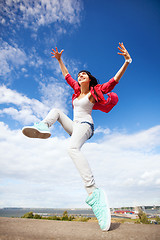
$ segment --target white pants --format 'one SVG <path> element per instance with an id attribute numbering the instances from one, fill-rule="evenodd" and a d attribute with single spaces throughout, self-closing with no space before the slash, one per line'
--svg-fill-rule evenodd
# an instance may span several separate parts
<path id="1" fill-rule="evenodd" d="M 95 190 L 96 188 L 94 178 L 89 165 L 87 161 L 80 150 L 83 144 L 90 138 L 92 134 L 92 130 L 90 125 L 88 123 L 74 122 L 60 110 L 58 109 L 52 109 L 47 116 L 43 121 L 43 122 L 48 124 L 49 127 L 57 121 L 58 121 L 69 135 L 71 135 L 70 143 L 69 145 L 68 152 L 79 172 L 83 180 L 86 189 L 88 193 L 89 194 Z"/>

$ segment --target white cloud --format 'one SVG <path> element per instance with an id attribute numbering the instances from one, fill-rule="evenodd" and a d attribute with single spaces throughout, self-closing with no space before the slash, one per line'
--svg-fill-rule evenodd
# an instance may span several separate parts
<path id="1" fill-rule="evenodd" d="M 31 108 L 24 107 L 22 110 L 18 110 L 12 107 L 8 107 L 10 108 L 5 108 L 2 110 L 0 110 L 0 115 L 6 114 L 11 116 L 12 118 L 13 119 L 24 124 L 29 124 L 34 122 L 38 122 L 40 120 L 34 115 L 33 114 L 33 110 L 32 112 Z"/>
<path id="2" fill-rule="evenodd" d="M 99 127 L 95 129 L 95 134 L 100 133 L 106 134 L 106 135 L 110 133 L 111 132 L 109 128 L 105 128 L 107 129 L 101 128 L 99 125 Z"/>
<path id="3" fill-rule="evenodd" d="M 140 179 L 138 183 L 140 185 L 149 186 L 147 185 L 152 185 L 152 184 L 154 185 L 158 183 L 159 182 L 160 170 L 150 170 L 146 171 L 142 174 Z"/>
<path id="4" fill-rule="evenodd" d="M 36 121 L 38 121 L 45 117 L 49 110 L 49 107 L 44 104 L 36 99 L 31 99 L 22 94 L 19 93 L 14 90 L 8 88 L 4 85 L 2 86 L 0 86 L 0 104 L 15 105 L 14 107 L 12 106 L 6 108 L 6 107 L 0 110 L 0 115 L 4 115 L 5 114 L 10 115 L 13 119 L 18 121 L 22 123 L 23 124 L 30 124 Z"/>
<path id="5" fill-rule="evenodd" d="M 17 23 L 17 21 L 24 25 L 25 27 L 29 27 L 31 26 L 35 28 L 36 28 L 42 25 L 47 25 L 52 23 L 61 22 L 63 21 L 67 23 L 74 24 L 74 25 L 80 22 L 80 14 L 83 8 L 82 3 L 80 0 L 35 0 L 28 1 L 24 0 L 13 1 L 7 0 L 4 4 L 4 2 L 0 4 L 0 8 L 2 13 L 2 17 L 7 16 L 9 19 L 11 23 Z"/>
<path id="6" fill-rule="evenodd" d="M 8 88 L 4 85 L 0 86 L 0 102 L 1 104 L 6 103 L 12 103 L 17 105 L 21 105 L 27 103 L 25 104 L 29 104 L 31 103 L 30 99 L 23 95 L 19 93 L 14 90 Z"/>
<path id="7" fill-rule="evenodd" d="M 1 58 L 0 65 L 0 76 L 5 77 L 5 79 L 7 75 L 7 79 L 9 79 L 9 75 L 12 79 L 15 74 L 16 78 L 22 72 L 23 74 L 26 73 L 28 68 L 34 68 L 35 70 L 38 69 L 43 66 L 43 68 L 47 67 L 48 69 L 48 65 L 50 65 L 56 69 L 57 64 L 55 67 L 53 62 L 52 65 L 51 65 L 50 61 L 44 61 L 38 54 L 35 48 L 34 47 L 31 49 L 29 54 L 25 54 L 27 53 L 22 49 L 21 50 L 13 40 L 11 45 L 6 42 L 2 40 L 1 39 L 0 56 L 0 60 Z M 11 75 L 9 74 L 13 73 L 14 75 Z M 32 77 L 34 78 L 34 74 Z"/>
<path id="8" fill-rule="evenodd" d="M 17 68 L 25 63 L 27 59 L 25 52 L 17 47 L 16 45 L 14 46 L 9 45 L 8 43 L 3 41 L 1 46 L 0 49 L 0 60 L 1 58 L 0 65 L 0 75 L 4 75 L 11 72 L 14 69 L 12 68 Z"/>
<path id="9" fill-rule="evenodd" d="M 32 50 L 32 52 L 28 57 L 28 65 L 32 67 L 38 68 L 43 65 L 45 65 L 45 61 L 38 55 L 35 48 L 30 49 Z"/>
<path id="10" fill-rule="evenodd" d="M 22 68 L 21 71 L 25 73 L 26 72 L 27 72 L 26 68 Z"/>
<path id="11" fill-rule="evenodd" d="M 3 123 L 0 123 L 1 130 L 0 135 L 1 149 L 0 147 L 1 161 L 0 159 L 1 167 L 0 173 L 1 185 L 1 192 L 3 196 L 0 200 L 0 205 L 8 203 L 9 206 L 21 206 L 36 206 L 47 206 L 54 207 L 64 203 L 64 197 L 62 193 L 62 187 L 65 194 L 65 197 L 74 195 L 68 193 L 67 188 L 75 182 L 73 189 L 77 186 L 81 184 L 80 178 L 77 178 L 76 170 L 71 160 L 67 156 L 65 148 L 67 144 L 67 139 L 63 138 L 52 138 L 45 141 L 37 139 L 32 140 L 25 137 L 20 130 L 12 131 Z M 38 198 L 44 201 L 39 203 L 38 203 Z M 2 183 L 6 184 L 4 188 Z M 7 197 L 10 201 L 4 198 Z M 55 202 L 55 196 L 57 197 Z"/>
<path id="12" fill-rule="evenodd" d="M 4 85 L 0 86 L 0 104 L 3 104 L 3 108 L 0 111 L 0 116 L 4 116 L 6 114 L 10 116 L 13 119 L 19 122 L 24 125 L 27 124 L 31 124 L 34 122 L 38 122 L 43 119 L 52 108 L 58 108 L 62 110 L 63 112 L 68 113 L 68 100 L 69 102 L 69 106 L 71 106 L 71 99 L 70 88 L 65 82 L 58 81 L 52 77 L 48 79 L 49 83 L 45 83 L 39 82 L 40 88 L 39 86 L 39 90 L 41 95 L 41 101 L 38 100 L 33 98 L 31 99 L 24 95 L 16 91 L 9 88 Z"/>
<path id="13" fill-rule="evenodd" d="M 60 108 L 63 112 L 67 113 L 68 111 L 68 100 L 70 95 L 70 87 L 66 84 L 65 83 L 65 79 L 63 82 L 52 77 L 49 79 L 49 83 L 40 83 L 40 91 L 42 95 L 42 102 L 46 105 L 51 108 Z M 71 97 L 70 100 L 70 104 L 69 104 L 71 107 Z"/>
<path id="14" fill-rule="evenodd" d="M 156 184 L 159 185 L 160 185 L 160 179 L 159 177 L 156 181 Z"/>
<path id="15" fill-rule="evenodd" d="M 145 151 L 143 150 L 150 152 L 155 146 L 159 146 L 160 138 L 160 126 L 158 125 L 147 130 L 143 131 L 133 134 L 119 133 L 113 131 L 111 134 L 112 137 L 108 136 L 108 135 L 104 137 L 105 139 L 109 141 L 110 144 L 115 145 L 115 143 L 117 148 L 122 148 L 127 151 L 128 147 L 130 149 L 136 149 L 140 151 Z"/>
<path id="16" fill-rule="evenodd" d="M 6 42 L 2 40 L 1 42 L 0 53 L 0 75 L 3 79 L 4 76 L 6 80 L 10 80 L 9 75 L 13 81 L 14 76 L 23 78 L 25 75 L 27 78 L 28 74 L 26 74 L 27 71 L 28 73 L 31 68 L 32 72 L 34 68 L 34 73 L 32 73 L 32 78 L 36 80 L 37 76 L 36 71 L 38 70 L 39 77 L 37 82 L 41 81 L 39 79 L 43 73 L 46 69 L 53 70 L 54 76 L 58 76 L 56 77 L 62 76 L 60 68 L 57 60 L 53 59 L 53 62 L 51 58 L 48 59 L 48 50 L 43 51 L 47 55 L 46 59 L 39 56 L 35 48 L 30 49 L 29 53 L 28 54 L 23 50 L 19 48 L 15 42 L 12 42 L 12 46 Z M 73 77 L 77 77 L 77 72 L 80 70 L 81 64 L 79 61 L 71 59 L 64 57 L 63 61 L 66 66 Z M 47 80 L 42 79 L 44 80 L 43 81 L 49 82 L 49 77 Z M 41 72 L 39 75 L 39 71 Z M 64 78 L 63 81 L 65 81 Z"/>
<path id="17" fill-rule="evenodd" d="M 53 137 L 47 140 L 35 139 L 29 139 L 22 135 L 21 130 L 12 130 L 2 122 L 0 124 L 0 140 L 1 144 L 0 153 L 1 158 L 0 162 L 1 166 L 0 170 L 1 182 L 1 195 L 0 206 L 15 206 L 38 207 L 88 207 L 85 203 L 86 193 L 84 189 L 82 181 L 77 170 L 68 155 L 66 149 L 70 138 L 60 137 Z M 143 205 L 160 204 L 159 183 L 160 153 L 152 150 L 157 148 L 159 137 L 159 125 L 137 134 L 144 135 L 149 139 L 150 134 L 152 131 L 152 139 L 154 143 L 148 152 L 146 145 L 142 145 L 141 149 L 137 147 L 133 149 L 130 144 L 127 145 L 128 135 L 117 131 L 113 136 L 112 131 L 107 134 L 107 139 L 104 138 L 100 141 L 86 143 L 82 149 L 85 155 L 88 160 L 95 178 L 98 187 L 103 187 L 107 192 L 111 207 L 131 205 L 133 206 L 135 202 L 139 205 Z M 120 145 L 116 141 L 118 136 L 124 140 L 126 146 Z M 135 135 L 130 133 L 130 139 L 135 140 Z M 149 143 L 149 140 L 144 143 Z"/>
<path id="18" fill-rule="evenodd" d="M 2 25 L 6 23 L 4 22 L 6 22 L 4 18 L 0 17 L 0 21 Z"/>

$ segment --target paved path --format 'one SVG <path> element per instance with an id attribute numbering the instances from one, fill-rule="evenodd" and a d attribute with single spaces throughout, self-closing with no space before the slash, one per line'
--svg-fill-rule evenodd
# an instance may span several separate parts
<path id="1" fill-rule="evenodd" d="M 75 222 L 63 221 L 41 220 L 32 219 L 14 218 L 4 218 L 0 217 L 0 240 L 106 240 L 160 240 L 160 225 L 131 224 L 127 223 L 123 224 L 116 223 L 112 223 L 111 228 L 109 232 L 102 232 L 99 227 L 98 223 L 94 222 Z"/>

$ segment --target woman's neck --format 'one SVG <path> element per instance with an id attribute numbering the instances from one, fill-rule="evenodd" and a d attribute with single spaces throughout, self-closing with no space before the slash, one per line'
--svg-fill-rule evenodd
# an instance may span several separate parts
<path id="1" fill-rule="evenodd" d="M 87 94 L 90 90 L 89 86 L 84 84 L 82 84 L 81 87 L 81 94 Z"/>

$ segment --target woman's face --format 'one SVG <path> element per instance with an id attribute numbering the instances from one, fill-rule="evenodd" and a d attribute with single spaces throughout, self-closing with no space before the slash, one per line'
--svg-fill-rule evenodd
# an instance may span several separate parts
<path id="1" fill-rule="evenodd" d="M 80 72 L 78 75 L 78 82 L 81 86 L 81 83 L 88 83 L 92 80 L 90 80 L 88 74 L 85 72 Z"/>

